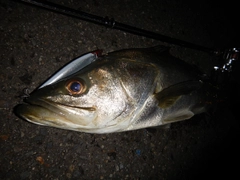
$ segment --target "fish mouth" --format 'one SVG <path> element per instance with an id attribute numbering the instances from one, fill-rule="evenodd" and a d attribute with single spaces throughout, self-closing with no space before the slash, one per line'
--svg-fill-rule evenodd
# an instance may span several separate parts
<path id="1" fill-rule="evenodd" d="M 65 110 L 70 108 L 73 111 L 86 111 L 95 114 L 96 109 L 93 107 L 77 107 L 65 105 L 66 104 L 57 103 L 44 99 L 26 98 L 28 99 L 25 99 L 23 104 L 17 105 L 14 110 L 17 116 L 18 116 L 28 121 L 38 125 L 49 126 L 58 127 L 56 128 L 75 130 L 79 128 L 86 128 L 87 125 L 90 120 L 86 121 L 85 117 L 70 117 L 74 115 Z"/>

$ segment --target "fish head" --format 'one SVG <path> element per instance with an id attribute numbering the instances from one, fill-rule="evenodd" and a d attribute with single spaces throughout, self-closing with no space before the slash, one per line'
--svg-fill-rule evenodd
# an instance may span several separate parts
<path id="1" fill-rule="evenodd" d="M 59 128 L 85 132 L 97 133 L 118 131 L 118 130 L 128 126 L 128 122 L 124 121 L 123 116 L 128 114 L 128 112 L 131 102 L 127 101 L 127 96 L 122 87 L 121 82 L 112 71 L 111 63 L 97 62 L 98 63 L 93 63 L 86 68 L 77 73 L 50 85 L 44 87 L 36 90 L 29 97 L 25 99 L 25 103 L 16 107 L 16 114 L 30 122 L 41 125 L 51 126 Z"/>

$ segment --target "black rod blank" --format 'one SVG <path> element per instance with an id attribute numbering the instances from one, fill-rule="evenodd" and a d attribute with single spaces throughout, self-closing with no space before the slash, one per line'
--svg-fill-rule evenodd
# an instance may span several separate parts
<path id="1" fill-rule="evenodd" d="M 58 4 L 41 0 L 15 0 L 15 1 L 38 7 L 45 9 L 65 15 L 76 18 L 86 21 L 105 26 L 108 28 L 118 29 L 119 30 L 138 35 L 168 43 L 185 47 L 202 51 L 209 53 L 213 53 L 214 51 L 213 49 L 198 45 L 192 43 L 177 39 L 166 36 L 153 32 L 138 28 L 132 26 L 117 22 L 112 18 L 110 19 L 107 17 L 102 17 L 84 12 L 79 10 L 72 9 Z"/>

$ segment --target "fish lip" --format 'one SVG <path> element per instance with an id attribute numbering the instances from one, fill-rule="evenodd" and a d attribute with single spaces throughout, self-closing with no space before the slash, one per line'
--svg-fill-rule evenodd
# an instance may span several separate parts
<path id="1" fill-rule="evenodd" d="M 92 113 L 96 113 L 96 108 L 92 107 L 81 107 L 68 105 L 57 102 L 52 101 L 45 98 L 33 97 L 35 96 L 25 99 L 24 102 L 25 106 L 28 106 L 28 108 L 35 109 L 35 108 L 39 109 L 39 107 L 43 111 L 50 112 L 48 113 L 55 114 L 58 118 L 58 125 L 61 121 L 64 125 L 64 122 L 72 122 L 72 120 L 68 118 L 69 113 L 66 109 L 69 107 L 70 108 L 79 109 L 82 111 L 87 111 Z M 34 121 L 34 123 L 43 125 L 48 124 L 52 121 L 49 119 L 47 120 L 41 119 L 41 121 L 38 121 L 38 120 L 41 116 L 42 115 L 35 116 L 31 113 L 30 113 L 27 115 L 21 115 L 21 113 L 19 113 L 20 116 L 29 121 L 32 122 Z M 53 124 L 56 124 L 52 126 L 54 126 L 57 124 L 55 123 Z M 32 116 L 31 117 L 31 118 L 28 117 Z M 42 122 L 44 121 L 45 123 Z"/>
<path id="2" fill-rule="evenodd" d="M 47 99 L 39 98 L 32 100 L 31 97 L 25 99 L 23 104 L 26 104 L 34 106 L 38 106 L 42 108 L 47 109 L 49 111 L 51 111 L 58 114 L 61 114 L 57 112 L 59 111 L 55 111 L 50 108 L 46 108 L 50 106 L 49 105 L 55 109 L 60 109 L 55 105 L 59 105 L 61 107 L 68 107 L 80 109 L 90 111 L 96 111 L 96 108 L 94 107 L 85 107 L 75 106 L 67 105 L 62 103 L 51 101 Z"/>
<path id="3" fill-rule="evenodd" d="M 75 108 L 83 110 L 92 111 L 96 111 L 96 108 L 94 107 L 87 107 L 73 106 L 60 103 L 56 102 L 53 102 L 56 104 L 63 107 L 68 107 Z M 44 100 L 42 101 L 46 101 L 44 102 L 48 103 L 52 105 L 52 101 Z"/>
<path id="4" fill-rule="evenodd" d="M 63 128 L 67 125 L 64 123 L 73 123 L 67 117 L 67 116 L 64 112 L 62 113 L 63 106 L 64 106 L 68 107 L 65 105 L 44 99 L 40 98 L 31 97 L 24 99 L 23 103 L 15 107 L 15 112 L 17 116 L 35 124 L 40 125 L 47 126 L 51 126 L 63 129 L 70 129 L 68 128 Z M 55 114 L 57 118 L 56 117 L 57 121 L 56 120 L 46 119 L 42 118 L 41 114 L 35 113 L 35 109 L 41 109 L 42 113 L 44 110 L 48 114 Z M 81 110 L 95 111 L 96 109 L 92 107 L 80 107 Z M 78 107 L 71 106 L 69 107 L 76 108 L 80 108 Z M 70 128 L 71 130 L 75 130 L 74 128 Z"/>
<path id="5" fill-rule="evenodd" d="M 17 116 L 26 120 L 35 124 L 41 125 L 45 126 L 45 124 L 40 122 L 37 117 L 37 116 L 27 114 L 25 109 L 31 107 L 39 107 L 43 109 L 46 109 L 48 111 L 50 110 L 46 108 L 38 105 L 30 104 L 23 102 L 22 104 L 18 104 L 18 105 L 14 107 L 14 111 Z"/>
<path id="6" fill-rule="evenodd" d="M 51 103 L 40 98 L 39 98 L 32 100 L 31 97 L 29 98 L 24 99 L 24 103 L 23 104 L 30 106 L 35 106 L 40 107 L 49 111 L 56 113 L 56 112 L 51 109 L 52 108 L 47 108 L 49 104 L 50 105 L 53 106 L 52 103 Z"/>

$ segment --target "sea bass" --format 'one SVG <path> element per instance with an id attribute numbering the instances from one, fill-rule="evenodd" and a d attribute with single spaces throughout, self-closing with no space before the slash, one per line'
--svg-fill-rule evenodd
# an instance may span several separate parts
<path id="1" fill-rule="evenodd" d="M 25 99 L 25 103 L 18 105 L 15 110 L 17 115 L 31 122 L 36 124 L 89 133 L 109 133 L 133 130 L 150 127 L 154 127 L 188 119 L 192 117 L 196 114 L 204 112 L 209 101 L 210 96 L 208 92 L 208 88 L 209 84 L 201 80 L 201 73 L 190 65 L 170 55 L 169 48 L 160 46 L 152 48 L 145 48 L 120 50 L 101 56 L 80 68 L 77 72 L 69 73 L 60 78 L 54 77 L 52 83 L 46 83 L 31 94 Z"/>

